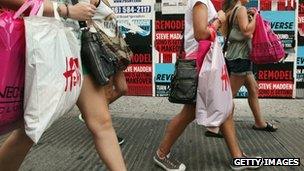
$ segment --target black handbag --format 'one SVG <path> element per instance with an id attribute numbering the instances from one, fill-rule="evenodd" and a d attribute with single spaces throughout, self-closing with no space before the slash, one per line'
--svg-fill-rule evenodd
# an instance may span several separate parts
<path id="1" fill-rule="evenodd" d="M 116 73 L 116 68 L 118 60 L 117 59 L 113 54 L 108 54 L 107 52 L 109 51 L 102 41 L 99 34 L 90 32 L 85 21 L 79 21 L 79 25 L 82 31 L 81 40 L 81 57 L 83 62 L 88 68 L 90 72 L 93 76 L 94 77 L 96 82 L 101 85 L 105 85 L 109 82 L 109 78 Z M 77 4 L 79 0 L 72 0 L 73 5 Z"/>
<path id="2" fill-rule="evenodd" d="M 105 85 L 109 82 L 109 78 L 116 73 L 117 58 L 111 54 L 107 53 L 106 48 L 103 44 L 98 37 L 99 35 L 95 33 L 90 32 L 90 31 L 86 29 L 82 31 L 81 42 L 81 55 L 83 63 L 86 65 L 95 79 L 97 83 L 101 85 Z"/>
<path id="3" fill-rule="evenodd" d="M 198 77 L 196 67 L 196 60 L 192 59 L 191 60 L 183 59 L 178 59 L 176 63 L 175 64 L 175 70 L 172 81 L 171 82 L 169 94 L 169 101 L 173 103 L 186 104 L 192 104 L 196 102 L 197 87 L 198 81 Z"/>
<path id="4" fill-rule="evenodd" d="M 198 82 L 198 77 L 197 73 L 196 60 L 194 59 L 182 59 L 183 57 L 182 53 L 184 48 L 183 46 L 184 42 L 184 37 L 182 32 L 183 39 L 179 54 L 179 58 L 175 64 L 175 70 L 170 86 L 169 96 L 168 100 L 172 103 L 187 104 L 191 104 L 196 103 L 197 86 Z"/>

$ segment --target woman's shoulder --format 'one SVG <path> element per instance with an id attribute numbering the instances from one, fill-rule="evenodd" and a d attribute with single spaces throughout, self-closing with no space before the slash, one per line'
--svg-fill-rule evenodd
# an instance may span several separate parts
<path id="1" fill-rule="evenodd" d="M 237 6 L 236 5 L 236 9 L 238 13 L 245 13 L 243 12 L 247 13 L 247 8 L 245 6 L 241 5 Z"/>

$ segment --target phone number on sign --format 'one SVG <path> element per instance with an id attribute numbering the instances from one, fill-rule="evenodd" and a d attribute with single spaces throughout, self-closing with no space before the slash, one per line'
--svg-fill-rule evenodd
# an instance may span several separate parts
<path id="1" fill-rule="evenodd" d="M 151 6 L 117 6 L 112 8 L 113 10 L 116 14 L 131 13 L 150 13 L 151 11 Z"/>

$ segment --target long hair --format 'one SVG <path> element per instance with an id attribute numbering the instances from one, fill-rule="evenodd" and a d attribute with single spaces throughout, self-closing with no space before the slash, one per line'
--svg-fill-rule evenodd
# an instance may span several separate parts
<path id="1" fill-rule="evenodd" d="M 226 14 L 226 22 L 224 23 L 222 28 L 221 31 L 224 36 L 227 36 L 228 32 L 228 21 L 230 17 L 231 13 L 231 12 L 238 2 L 238 0 L 225 0 L 223 6 L 222 10 L 223 8 L 223 10 Z"/>
<path id="2" fill-rule="evenodd" d="M 237 4 L 238 0 L 225 0 L 225 1 L 223 5 L 223 11 L 226 13 L 232 10 L 235 6 Z"/>

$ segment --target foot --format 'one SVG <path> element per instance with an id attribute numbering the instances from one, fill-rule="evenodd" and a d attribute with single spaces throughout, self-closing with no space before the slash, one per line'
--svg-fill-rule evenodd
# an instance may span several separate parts
<path id="1" fill-rule="evenodd" d="M 78 114 L 80 115 L 78 117 L 81 122 L 85 122 L 82 116 L 82 114 Z"/>
<path id="2" fill-rule="evenodd" d="M 162 158 L 161 159 L 157 153 L 156 153 L 154 157 L 153 158 L 153 159 L 155 163 L 156 164 L 164 169 L 164 170 L 169 171 L 184 171 L 186 170 L 186 166 L 182 163 L 169 154 L 166 156 Z"/>
<path id="3" fill-rule="evenodd" d="M 231 160 L 230 164 L 230 168 L 233 170 L 238 170 L 251 169 L 255 169 L 260 168 L 263 164 L 263 162 L 261 162 L 259 166 L 238 166 L 234 165 L 233 160 Z M 241 158 L 251 158 L 262 159 L 262 157 L 258 156 L 247 156 L 244 152 L 243 155 Z"/>
<path id="4" fill-rule="evenodd" d="M 210 131 L 206 131 L 205 134 L 206 137 L 211 137 L 220 138 L 224 138 L 222 134 L 218 132 L 219 133 L 215 133 Z"/>
<path id="5" fill-rule="evenodd" d="M 121 145 L 125 142 L 124 138 L 120 138 L 122 137 L 117 136 L 119 146 L 120 145 Z M 80 115 L 78 117 L 81 122 L 85 122 L 82 116 L 82 114 L 78 114 Z"/>
<path id="6" fill-rule="evenodd" d="M 268 122 L 266 122 L 266 126 L 262 127 L 260 127 L 255 125 L 254 124 L 252 128 L 255 130 L 264 131 L 273 132 L 277 131 L 278 128 L 272 124 Z"/>

